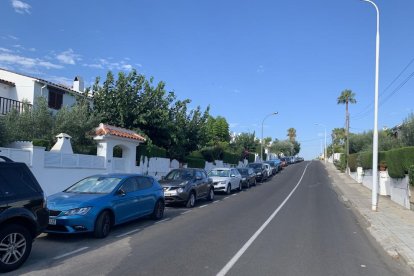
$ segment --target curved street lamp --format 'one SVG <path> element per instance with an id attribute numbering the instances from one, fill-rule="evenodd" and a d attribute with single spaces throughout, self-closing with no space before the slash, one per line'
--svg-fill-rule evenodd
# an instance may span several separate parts
<path id="1" fill-rule="evenodd" d="M 274 112 L 270 114 L 269 114 L 266 116 L 264 118 L 262 122 L 261 135 L 261 147 L 260 156 L 262 162 L 263 160 L 263 126 L 265 119 L 266 119 L 271 116 L 273 115 L 277 115 L 278 113 L 279 112 Z"/>
<path id="2" fill-rule="evenodd" d="M 376 11 L 376 57 L 375 80 L 375 90 L 374 107 L 375 105 L 374 112 L 374 120 L 373 143 L 373 162 L 372 168 L 373 176 L 372 174 L 373 179 L 372 196 L 372 211 L 377 211 L 378 203 L 378 143 L 378 93 L 379 71 L 379 59 L 380 37 L 379 25 L 380 21 L 380 15 L 379 10 L 377 6 L 373 1 L 369 0 L 361 0 L 369 3 L 373 5 Z"/>

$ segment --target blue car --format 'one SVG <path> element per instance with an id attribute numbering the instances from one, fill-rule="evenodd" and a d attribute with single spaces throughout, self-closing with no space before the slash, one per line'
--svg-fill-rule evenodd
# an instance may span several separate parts
<path id="1" fill-rule="evenodd" d="M 148 215 L 157 220 L 162 218 L 164 214 L 165 203 L 163 190 L 161 186 L 153 177 L 136 174 L 103 174 L 88 177 L 76 183 L 62 192 L 49 196 L 47 206 L 49 210 L 49 224 L 45 231 L 47 233 L 70 233 L 93 232 L 95 237 L 99 238 L 103 238 L 107 236 L 113 226 Z"/>

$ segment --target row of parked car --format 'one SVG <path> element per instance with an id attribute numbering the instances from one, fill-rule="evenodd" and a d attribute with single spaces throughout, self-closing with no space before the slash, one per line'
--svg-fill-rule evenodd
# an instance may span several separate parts
<path id="1" fill-rule="evenodd" d="M 259 181 L 264 181 L 281 170 L 284 166 L 282 159 L 272 160 L 261 163 L 251 163 L 242 168 L 214 168 L 207 173 L 204 169 L 188 168 L 174 169 L 159 181 L 150 176 L 135 174 L 104 174 L 91 176 L 83 179 L 59 193 L 50 196 L 46 199 L 41 187 L 25 163 L 14 162 L 6 157 L 0 157 L 0 271 L 11 271 L 21 266 L 30 254 L 33 239 L 42 232 L 51 233 L 67 234 L 91 232 L 98 238 L 103 238 L 107 236 L 113 226 L 145 216 L 149 216 L 156 220 L 163 218 L 166 204 L 174 205 L 179 204 L 190 208 L 195 206 L 197 200 L 204 198 L 210 201 L 214 200 L 215 193 L 221 192 L 229 194 L 234 190 L 240 190 L 255 185 Z"/>

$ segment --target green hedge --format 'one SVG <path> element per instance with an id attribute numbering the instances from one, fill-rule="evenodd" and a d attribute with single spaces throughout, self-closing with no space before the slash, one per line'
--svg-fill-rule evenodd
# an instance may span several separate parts
<path id="1" fill-rule="evenodd" d="M 240 160 L 240 156 L 241 155 L 228 152 L 223 152 L 223 162 L 226 163 L 231 164 L 235 164 L 237 165 Z"/>
<path id="2" fill-rule="evenodd" d="M 349 156 L 348 165 L 350 169 L 351 172 L 355 172 L 358 166 L 357 162 L 358 156 L 358 154 L 350 154 Z"/>
<path id="3" fill-rule="evenodd" d="M 250 153 L 247 155 L 247 159 L 249 163 L 251 163 L 255 162 L 255 154 L 254 153 Z"/>
<path id="4" fill-rule="evenodd" d="M 409 176 L 409 181 L 410 185 L 414 186 L 414 165 L 411 165 L 409 168 L 408 172 Z"/>
<path id="5" fill-rule="evenodd" d="M 215 146 L 211 147 L 207 147 L 200 150 L 201 153 L 204 159 L 209 162 L 213 162 L 216 160 L 222 160 L 223 158 L 223 149 L 220 147 Z"/>
<path id="6" fill-rule="evenodd" d="M 185 158 L 185 162 L 186 162 L 188 167 L 191 168 L 205 168 L 205 160 L 201 158 L 191 157 L 190 156 Z"/>
<path id="7" fill-rule="evenodd" d="M 382 163 L 386 165 L 388 169 L 388 174 L 393 178 L 402 178 L 409 173 L 409 169 L 411 165 L 414 165 L 414 147 L 404 147 L 387 151 L 383 151 L 379 152 L 378 157 L 378 164 Z M 349 165 L 351 172 L 355 165 L 354 159 L 356 155 L 356 167 L 360 166 L 364 169 L 372 169 L 372 152 L 361 152 L 356 154 L 350 155 Z"/>
<path id="8" fill-rule="evenodd" d="M 403 148 L 395 149 L 385 152 L 385 160 L 388 167 L 388 172 L 391 178 L 404 178 L 406 173 L 408 175 L 410 166 L 414 165 L 414 147 L 405 147 Z"/>
<path id="9" fill-rule="evenodd" d="M 140 145 L 137 147 L 136 154 L 137 163 L 139 166 L 142 155 L 143 156 L 145 156 L 149 158 L 154 157 L 159 157 L 164 158 L 167 156 L 167 152 L 166 149 L 159 147 L 155 145 Z"/>
<path id="10" fill-rule="evenodd" d="M 43 139 L 33 139 L 32 143 L 34 147 L 35 146 L 44 147 L 47 149 L 45 150 L 50 150 L 51 148 L 51 142 L 49 140 Z"/>

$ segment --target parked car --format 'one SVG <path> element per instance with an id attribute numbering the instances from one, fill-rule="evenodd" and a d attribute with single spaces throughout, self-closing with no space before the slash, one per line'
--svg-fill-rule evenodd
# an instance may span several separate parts
<path id="1" fill-rule="evenodd" d="M 265 177 L 267 178 L 271 177 L 272 175 L 273 177 L 272 170 L 271 166 L 267 163 L 263 163 L 265 167 L 267 176 Z"/>
<path id="2" fill-rule="evenodd" d="M 246 168 L 237 168 L 242 177 L 242 186 L 248 188 L 253 185 L 255 186 L 256 184 L 256 175 L 253 169 L 245 167 Z"/>
<path id="3" fill-rule="evenodd" d="M 250 168 L 253 168 L 256 174 L 256 180 L 261 182 L 267 179 L 267 172 L 264 164 L 262 163 L 250 163 L 246 166 Z"/>
<path id="4" fill-rule="evenodd" d="M 214 198 L 214 188 L 212 179 L 209 179 L 205 170 L 201 169 L 183 168 L 185 169 L 175 169 L 169 172 L 160 182 L 164 190 L 165 201 L 167 204 L 172 203 L 177 203 L 184 204 L 190 208 L 194 207 L 197 200 L 204 198 L 212 202 Z"/>
<path id="5" fill-rule="evenodd" d="M 8 158 L 0 156 L 0 272 L 4 272 L 11 271 L 18 268 L 27 260 L 32 248 L 32 241 L 46 228 L 49 218 L 49 214 L 46 205 L 46 200 L 43 190 L 32 173 L 25 163 L 15 162 Z"/>
<path id="6" fill-rule="evenodd" d="M 50 211 L 50 215 L 49 224 L 45 232 L 50 233 L 73 233 L 92 232 L 96 238 L 103 238 L 107 236 L 113 226 L 145 216 L 150 215 L 153 219 L 157 220 L 162 218 L 164 214 L 164 195 L 162 187 L 153 177 L 136 174 L 101 174 L 88 177 L 83 179 L 61 192 L 48 197 L 48 207 Z"/>
<path id="7" fill-rule="evenodd" d="M 218 192 L 219 191 L 223 191 L 227 193 L 228 194 L 230 194 L 232 190 L 238 189 L 240 192 L 242 189 L 242 178 L 240 174 L 237 169 L 233 168 L 216 168 L 211 170 L 208 174 L 208 176 L 212 179 L 214 187 L 214 191 Z"/>
<path id="8" fill-rule="evenodd" d="M 274 175 L 278 173 L 280 169 L 280 162 L 279 160 L 275 161 L 277 160 L 268 160 L 270 161 L 265 161 L 265 163 L 269 164 L 271 167 L 271 174 Z"/>
<path id="9" fill-rule="evenodd" d="M 280 158 L 281 164 L 281 165 L 283 168 L 288 166 L 288 161 L 286 157 L 282 157 Z"/>

